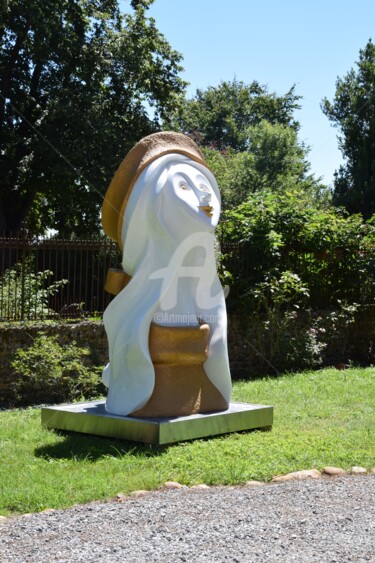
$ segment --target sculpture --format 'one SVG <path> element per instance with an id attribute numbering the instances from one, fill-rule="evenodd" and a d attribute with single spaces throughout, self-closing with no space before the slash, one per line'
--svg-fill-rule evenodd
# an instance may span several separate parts
<path id="1" fill-rule="evenodd" d="M 231 386 L 226 337 L 226 312 L 224 294 L 217 275 L 214 250 L 214 232 L 220 216 L 220 195 L 215 178 L 209 170 L 199 149 L 191 139 L 184 135 L 172 132 L 163 132 L 144 137 L 127 155 L 117 171 L 107 191 L 103 205 L 102 221 L 105 232 L 118 243 L 123 252 L 122 265 L 124 272 L 119 279 L 111 279 L 121 288 L 125 278 L 126 284 L 108 306 L 104 314 L 104 322 L 109 344 L 109 363 L 103 371 L 103 381 L 108 388 L 106 407 L 108 413 L 125 416 L 168 417 L 226 410 L 230 402 Z"/>

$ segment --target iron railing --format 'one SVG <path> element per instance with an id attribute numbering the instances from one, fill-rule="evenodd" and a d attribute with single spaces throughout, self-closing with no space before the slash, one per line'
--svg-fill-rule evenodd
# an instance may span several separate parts
<path id="1" fill-rule="evenodd" d="M 67 317 L 101 314 L 112 297 L 103 290 L 108 268 L 118 267 L 121 259 L 116 244 L 105 237 L 95 239 L 81 240 L 64 240 L 29 238 L 22 236 L 0 238 L 0 320 L 5 321 Z"/>
<path id="2" fill-rule="evenodd" d="M 104 237 L 84 240 L 69 240 L 34 238 L 18 235 L 13 237 L 0 238 L 0 321 L 30 320 L 66 317 L 100 316 L 112 298 L 104 289 L 107 272 L 111 268 L 120 268 L 121 256 L 116 243 Z M 327 253 L 317 252 L 306 252 L 290 249 L 282 253 L 277 266 L 280 271 L 290 270 L 298 275 L 309 291 L 309 306 L 313 308 L 329 309 L 334 307 L 338 299 L 363 304 L 375 304 L 375 253 L 350 254 L 340 251 Z M 229 300 L 235 307 L 242 302 L 244 295 L 264 277 L 264 273 L 269 271 L 269 264 L 262 264 L 262 256 L 253 257 L 252 249 L 244 244 L 222 243 L 221 248 L 222 261 L 220 270 L 229 270 L 233 279 Z"/>

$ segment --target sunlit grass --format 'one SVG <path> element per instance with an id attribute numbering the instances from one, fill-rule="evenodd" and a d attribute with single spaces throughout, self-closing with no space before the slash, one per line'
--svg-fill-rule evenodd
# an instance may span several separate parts
<path id="1" fill-rule="evenodd" d="M 76 503 L 109 498 L 121 491 L 126 493 L 138 489 L 155 489 L 168 480 L 175 480 L 188 485 L 204 482 L 208 484 L 237 484 L 253 479 L 268 481 L 274 475 L 296 470 L 334 465 L 347 469 L 356 464 L 369 468 L 375 466 L 375 368 L 340 370 L 331 369 L 284 376 L 279 378 L 235 383 L 233 391 L 233 400 L 274 405 L 274 428 L 269 432 L 255 431 L 177 444 L 166 448 L 154 448 L 134 443 L 79 434 L 56 433 L 40 426 L 40 409 L 13 410 L 0 412 L 0 514 L 38 511 L 47 508 L 67 507 Z"/>

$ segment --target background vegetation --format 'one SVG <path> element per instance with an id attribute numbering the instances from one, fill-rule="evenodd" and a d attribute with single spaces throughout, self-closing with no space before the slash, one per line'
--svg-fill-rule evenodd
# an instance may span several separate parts
<path id="1" fill-rule="evenodd" d="M 339 143 L 345 162 L 336 173 L 334 185 L 334 204 L 344 206 L 351 213 L 362 213 L 365 218 L 371 217 L 375 212 L 375 76 L 375 46 L 370 38 L 364 49 L 360 50 L 357 69 L 352 69 L 342 78 L 337 79 L 335 96 L 333 102 L 324 99 L 322 103 L 322 109 L 327 116 L 340 131 Z"/>
<path id="2" fill-rule="evenodd" d="M 218 180 L 223 197 L 223 214 L 219 235 L 223 250 L 221 269 L 222 282 L 231 286 L 227 309 L 245 319 L 257 319 L 254 343 L 270 364 L 276 357 L 281 370 L 321 365 L 323 350 L 329 341 L 345 337 L 347 327 L 354 322 L 358 308 L 374 304 L 375 278 L 374 250 L 375 152 L 374 90 L 375 86 L 375 49 L 371 39 L 360 53 L 356 68 L 338 80 L 334 101 L 322 100 L 322 110 L 338 129 L 345 163 L 336 174 L 333 194 L 310 170 L 308 147 L 298 139 L 299 124 L 294 115 L 302 101 L 293 85 L 283 94 L 273 92 L 259 82 L 223 81 L 186 99 L 185 84 L 180 77 L 182 55 L 174 51 L 146 13 L 153 0 L 133 0 L 123 15 L 116 0 L 86 0 L 77 4 L 66 0 L 41 1 L 10 0 L 2 5 L 0 24 L 0 112 L 1 134 L 0 169 L 0 234 L 23 228 L 30 238 L 52 227 L 60 237 L 74 238 L 99 232 L 99 212 L 105 186 L 127 150 L 144 135 L 165 128 L 184 132 L 196 140 Z M 62 295 L 63 276 L 43 269 L 28 277 L 30 291 L 21 315 L 42 308 L 52 314 L 51 295 Z M 25 283 L 19 283 L 19 263 L 0 270 L 0 298 L 3 311 L 12 300 L 19 304 L 25 296 Z"/>
<path id="3" fill-rule="evenodd" d="M 10 0 L 2 4 L 0 12 L 0 113 L 1 135 L 0 170 L 0 234 L 27 228 L 30 233 L 40 233 L 49 228 L 57 230 L 59 236 L 76 237 L 98 232 L 100 207 L 104 189 L 126 151 L 145 135 L 162 128 L 178 130 L 191 135 L 204 150 L 208 162 L 219 180 L 225 209 L 232 209 L 246 201 L 251 194 L 263 190 L 277 192 L 299 189 L 312 196 L 312 205 L 331 203 L 331 194 L 310 171 L 307 147 L 298 140 L 299 124 L 293 115 L 302 102 L 293 85 L 282 95 L 272 92 L 255 80 L 249 85 L 233 79 L 199 91 L 190 99 L 185 98 L 185 84 L 180 77 L 182 55 L 173 50 L 146 12 L 153 0 L 133 0 L 125 14 L 120 14 L 118 0 L 89 0 L 79 3 L 62 0 L 28 2 L 24 0 Z M 333 204 L 345 206 L 349 213 L 362 213 L 367 220 L 375 210 L 374 118 L 375 48 L 371 39 L 360 53 L 357 66 L 338 82 L 334 102 L 323 99 L 322 110 L 340 131 L 339 141 L 346 162 L 336 174 Z"/>
<path id="4" fill-rule="evenodd" d="M 75 341 L 63 345 L 59 344 L 57 336 L 51 336 L 41 331 L 28 348 L 19 348 L 16 352 L 11 365 L 15 377 L 11 389 L 13 402 L 18 405 L 30 404 L 28 398 L 32 393 L 34 404 L 49 403 L 64 403 L 87 397 L 96 396 L 105 389 L 101 382 L 101 373 L 103 366 L 99 366 L 94 369 L 84 361 L 91 354 L 89 349 L 77 346 Z"/>
<path id="5" fill-rule="evenodd" d="M 125 15 L 120 14 L 118 0 L 87 0 L 80 2 L 65 0 L 10 0 L 0 4 L 0 122 L 1 126 L 0 193 L 0 233 L 17 232 L 22 226 L 39 233 L 49 228 L 57 229 L 61 236 L 83 236 L 99 230 L 99 214 L 105 189 L 113 173 L 126 152 L 142 137 L 159 129 L 159 119 L 178 105 L 185 83 L 179 78 L 181 55 L 174 51 L 145 12 L 152 0 L 133 0 Z M 154 108 L 154 117 L 148 116 L 147 107 Z"/>

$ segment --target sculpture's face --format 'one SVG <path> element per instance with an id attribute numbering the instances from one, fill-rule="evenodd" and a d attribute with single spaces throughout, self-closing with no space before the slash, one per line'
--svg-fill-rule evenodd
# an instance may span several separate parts
<path id="1" fill-rule="evenodd" d="M 190 164 L 179 164 L 174 169 L 172 180 L 173 195 L 177 200 L 177 204 L 189 214 L 193 218 L 204 226 L 211 228 L 215 228 L 218 224 L 220 213 L 220 203 L 208 178 L 206 175 Z"/>
<path id="2" fill-rule="evenodd" d="M 175 203 L 176 219 L 187 220 L 189 216 L 194 222 L 198 222 L 203 229 L 214 230 L 218 223 L 220 212 L 220 202 L 207 176 L 192 165 L 181 163 L 173 167 L 173 173 L 170 177 L 167 183 L 167 197 L 172 199 Z"/>
<path id="3" fill-rule="evenodd" d="M 150 240 L 156 237 L 156 230 L 162 229 L 177 246 L 192 234 L 203 231 L 213 233 L 218 223 L 220 212 L 220 196 L 216 182 L 212 175 L 206 168 L 179 154 L 167 154 L 150 163 L 136 181 L 128 201 L 122 234 L 123 250 L 123 267 L 125 272 L 134 275 Z"/>

